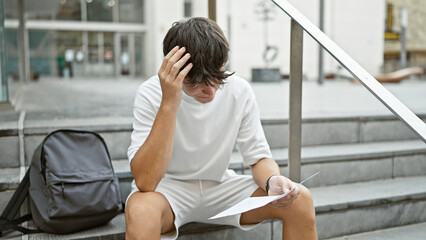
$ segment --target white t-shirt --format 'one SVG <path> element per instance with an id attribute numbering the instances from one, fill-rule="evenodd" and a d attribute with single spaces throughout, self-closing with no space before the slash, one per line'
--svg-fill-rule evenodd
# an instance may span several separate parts
<path id="1" fill-rule="evenodd" d="M 259 111 L 254 94 L 248 82 L 241 78 L 233 75 L 226 79 L 226 83 L 218 89 L 213 100 L 205 105 L 183 92 L 181 104 L 178 111 L 172 156 L 165 177 L 182 180 L 206 180 L 223 181 L 233 173 L 228 168 L 232 152 L 235 145 L 243 157 L 244 164 L 251 165 L 263 158 L 272 158 L 271 153 L 262 128 L 259 116 Z M 153 76 L 142 84 L 138 89 L 134 103 L 134 116 L 133 131 L 131 137 L 131 144 L 128 150 L 128 157 L 130 162 L 148 136 L 161 103 L 162 93 L 158 76 Z"/>

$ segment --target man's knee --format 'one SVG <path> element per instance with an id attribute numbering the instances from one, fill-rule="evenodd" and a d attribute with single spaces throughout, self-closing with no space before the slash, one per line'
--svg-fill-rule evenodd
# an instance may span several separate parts
<path id="1" fill-rule="evenodd" d="M 310 191 L 305 186 L 301 185 L 298 186 L 300 190 L 300 197 L 304 200 L 302 201 L 312 202 L 312 196 Z"/>
<path id="2" fill-rule="evenodd" d="M 315 217 L 315 210 L 311 193 L 307 188 L 302 185 L 300 185 L 301 194 L 300 192 L 300 194 L 301 204 L 306 212 L 312 216 Z"/>
<path id="3" fill-rule="evenodd" d="M 137 233 L 141 231 L 150 236 L 153 236 L 150 234 L 158 234 L 171 231 L 174 229 L 174 215 L 166 198 L 162 194 L 153 192 L 141 193 L 143 192 L 137 192 L 132 194 L 128 200 L 126 206 L 125 216 L 126 220 L 126 236 L 136 235 Z"/>
<path id="4" fill-rule="evenodd" d="M 165 211 L 167 200 L 165 200 L 164 196 L 158 193 L 153 192 L 145 193 L 137 192 L 131 195 L 126 204 L 126 209 L 125 213 L 127 222 L 132 222 L 133 220 L 142 221 L 145 219 L 151 221 L 155 220 L 160 221 L 164 211 Z"/>
<path id="5" fill-rule="evenodd" d="M 289 219 L 290 220 L 295 217 L 301 218 L 312 221 L 314 222 L 315 220 L 315 208 L 314 208 L 312 196 L 310 192 L 307 188 L 302 185 L 299 186 L 300 190 L 300 194 L 299 195 L 289 207 L 280 209 L 280 216 L 281 214 L 283 220 Z"/>

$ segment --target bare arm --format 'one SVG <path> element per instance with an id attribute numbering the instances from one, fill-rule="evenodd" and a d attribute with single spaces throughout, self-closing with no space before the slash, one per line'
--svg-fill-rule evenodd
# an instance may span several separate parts
<path id="1" fill-rule="evenodd" d="M 278 165 L 273 159 L 267 158 L 265 158 L 260 160 L 255 164 L 251 166 L 253 178 L 257 185 L 261 188 L 266 191 L 265 186 L 266 186 L 266 182 L 269 177 L 273 175 L 280 175 L 280 170 Z"/>
<path id="2" fill-rule="evenodd" d="M 269 183 L 270 188 L 267 194 L 270 195 L 279 195 L 290 190 L 293 186 L 295 189 L 294 191 L 285 197 L 273 202 L 271 206 L 280 207 L 284 207 L 289 205 L 296 199 L 300 192 L 296 184 L 286 177 L 281 175 L 279 167 L 277 163 L 273 159 L 265 158 L 260 160 L 255 164 L 251 166 L 253 178 L 257 185 L 261 188 L 266 192 L 266 183 L 269 177 L 270 178 Z"/>
<path id="3" fill-rule="evenodd" d="M 158 111 L 149 135 L 143 144 L 136 153 L 131 162 L 131 171 L 135 179 L 136 184 L 139 189 L 144 192 L 154 191 L 167 170 L 170 161 L 173 148 L 174 135 L 176 126 L 176 121 L 177 111 L 180 105 L 182 96 L 182 84 L 185 77 L 193 66 L 189 64 L 180 72 L 181 67 L 187 62 L 190 57 L 188 53 L 183 56 L 185 52 L 185 48 L 174 47 L 165 57 L 158 73 L 162 91 L 162 101 Z"/>

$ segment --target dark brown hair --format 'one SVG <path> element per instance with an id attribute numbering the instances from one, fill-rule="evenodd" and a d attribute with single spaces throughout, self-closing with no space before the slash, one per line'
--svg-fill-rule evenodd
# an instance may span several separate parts
<path id="1" fill-rule="evenodd" d="M 213 21 L 206 18 L 197 17 L 186 20 L 175 22 L 169 30 L 163 41 L 163 52 L 165 56 L 176 46 L 185 47 L 187 52 L 191 54 L 189 61 L 185 65 L 192 62 L 193 66 L 187 76 L 189 79 L 189 84 L 194 85 L 204 83 L 211 86 L 217 84 L 223 84 L 226 78 L 234 73 L 225 73 L 224 66 L 228 59 L 229 45 L 220 27 Z"/>

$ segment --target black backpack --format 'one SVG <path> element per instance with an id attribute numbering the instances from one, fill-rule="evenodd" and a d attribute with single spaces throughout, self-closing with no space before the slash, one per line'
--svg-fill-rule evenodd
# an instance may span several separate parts
<path id="1" fill-rule="evenodd" d="M 27 229 L 19 226 L 22 222 L 32 219 L 38 229 L 46 232 L 64 234 L 78 231 L 107 223 L 122 210 L 121 198 L 119 188 L 118 179 L 114 172 L 107 147 L 101 136 L 93 132 L 72 130 L 57 130 L 47 135 L 41 143 L 35 150 L 30 167 L 2 214 L 0 220 L 0 237 L 3 230 L 14 229 L 26 233 L 40 232 Z M 31 214 L 15 219 L 15 217 L 28 194 Z"/>

